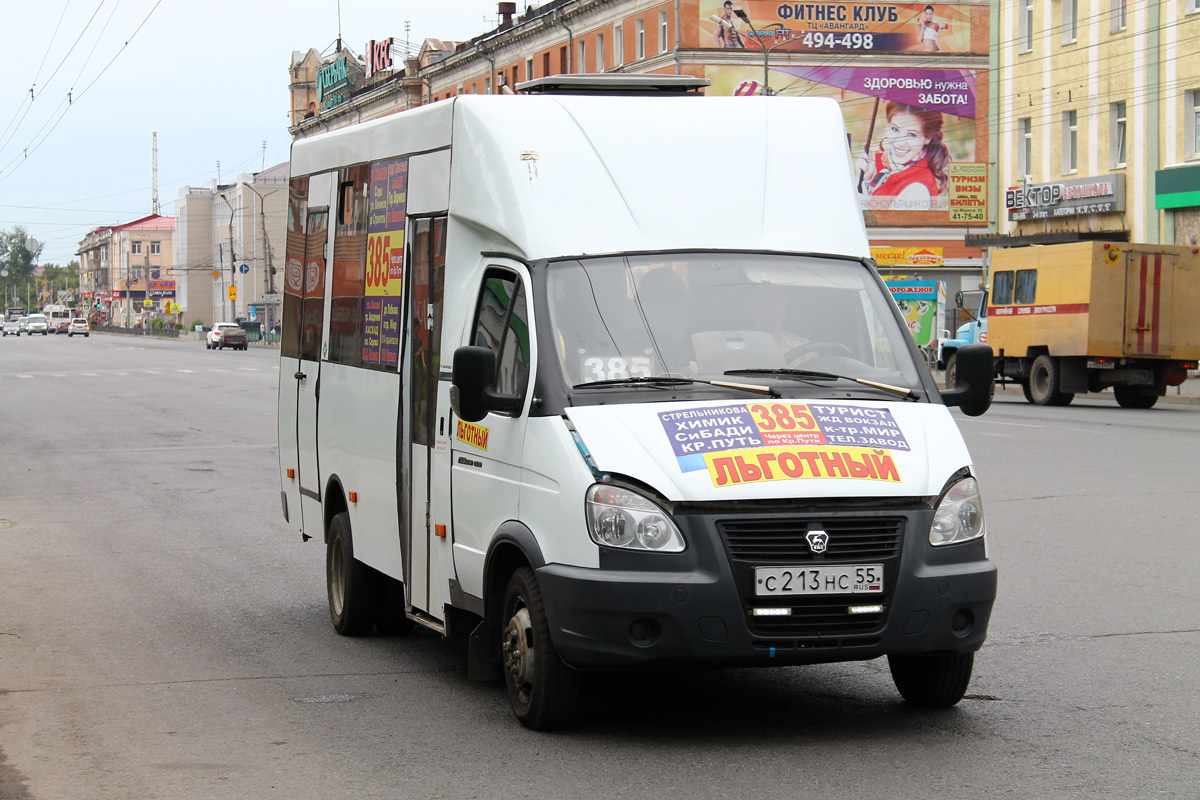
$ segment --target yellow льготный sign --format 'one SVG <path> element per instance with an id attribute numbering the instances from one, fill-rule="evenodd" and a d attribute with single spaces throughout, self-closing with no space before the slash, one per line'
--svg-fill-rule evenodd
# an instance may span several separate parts
<path id="1" fill-rule="evenodd" d="M 457 421 L 456 434 L 457 439 L 467 444 L 484 451 L 487 451 L 488 441 L 489 429 L 483 426 L 470 422 L 465 421 L 461 419 Z"/>

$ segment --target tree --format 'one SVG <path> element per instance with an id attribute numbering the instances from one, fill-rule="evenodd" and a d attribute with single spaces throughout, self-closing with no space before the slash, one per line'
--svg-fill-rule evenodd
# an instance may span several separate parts
<path id="1" fill-rule="evenodd" d="M 3 294 L 6 303 L 12 298 L 28 302 L 29 289 L 40 248 L 32 252 L 26 248 L 27 230 L 19 225 L 10 229 L 0 230 L 0 284 L 3 288 Z"/>

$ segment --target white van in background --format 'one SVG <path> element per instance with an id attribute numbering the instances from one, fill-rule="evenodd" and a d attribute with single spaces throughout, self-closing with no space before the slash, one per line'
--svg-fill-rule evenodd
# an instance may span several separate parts
<path id="1" fill-rule="evenodd" d="M 916 705 L 949 706 L 964 696 L 997 589 L 974 467 L 948 406 L 983 414 L 991 399 L 991 352 L 985 345 L 959 351 L 959 387 L 939 392 L 871 260 L 839 107 L 825 98 L 687 96 L 708 82 L 684 76 L 566 76 L 530 82 L 518 96 L 462 96 L 293 143 L 278 411 L 281 496 L 286 521 L 325 544 L 328 596 L 334 629 L 349 636 L 419 624 L 445 634 L 468 633 L 472 678 L 504 677 L 517 718 L 535 730 L 567 725 L 577 708 L 580 671 L 670 666 L 791 665 L 888 657 L 899 693 Z"/>

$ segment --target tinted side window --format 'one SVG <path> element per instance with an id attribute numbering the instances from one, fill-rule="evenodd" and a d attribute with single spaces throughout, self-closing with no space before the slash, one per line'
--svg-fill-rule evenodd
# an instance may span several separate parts
<path id="1" fill-rule="evenodd" d="M 497 363 L 495 389 L 502 394 L 519 395 L 524 392 L 529 376 L 530 349 L 525 292 L 522 282 L 516 274 L 492 269 L 485 277 L 476 312 L 473 344 L 488 348 L 496 355 Z"/>
<path id="2" fill-rule="evenodd" d="M 339 177 L 339 207 L 334 239 L 331 290 L 331 312 L 329 338 L 329 360 L 355 366 L 362 364 L 362 339 L 364 266 L 367 249 L 367 190 L 368 168 L 365 164 L 341 170 Z"/>
<path id="3" fill-rule="evenodd" d="M 1036 292 L 1037 270 L 1017 270 L 1016 275 L 1015 295 L 1014 298 L 1016 304 L 1031 304 L 1035 302 Z"/>
<path id="4" fill-rule="evenodd" d="M 305 227 L 309 186 L 309 178 L 297 178 L 290 181 L 285 256 L 283 309 L 281 336 L 281 357 L 298 358 L 302 315 L 303 283 L 303 266 L 306 246 Z"/>
<path id="5" fill-rule="evenodd" d="M 991 305 L 1010 305 L 1013 301 L 1013 275 L 1012 271 L 996 272 L 993 279 L 993 288 L 992 292 Z"/>

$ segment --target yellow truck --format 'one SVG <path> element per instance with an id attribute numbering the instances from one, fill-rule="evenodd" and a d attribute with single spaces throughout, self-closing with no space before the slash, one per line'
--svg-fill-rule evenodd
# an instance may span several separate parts
<path id="1" fill-rule="evenodd" d="M 1170 386 L 1182 384 L 1200 356 L 1200 248 L 1091 241 L 1002 249 L 992 252 L 988 293 L 984 299 L 987 326 L 979 325 L 979 339 L 994 348 L 997 379 L 1019 382 L 1028 401 L 1040 405 L 1068 405 L 1076 394 L 1113 389 L 1118 404 L 1126 408 L 1151 408 Z"/>

